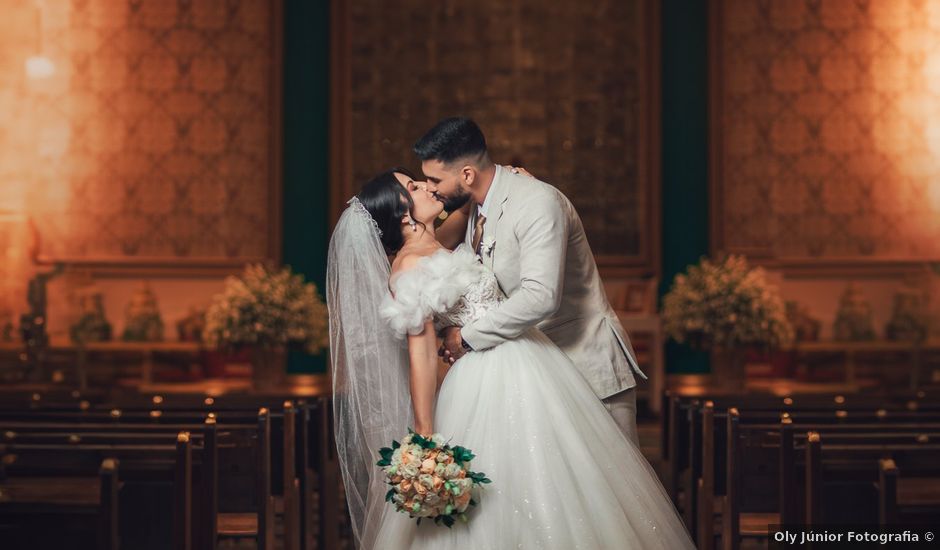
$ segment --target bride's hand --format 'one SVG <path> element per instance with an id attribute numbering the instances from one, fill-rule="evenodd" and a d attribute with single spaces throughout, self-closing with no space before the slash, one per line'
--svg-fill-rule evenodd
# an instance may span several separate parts
<path id="1" fill-rule="evenodd" d="M 530 177 L 535 178 L 532 174 L 525 169 L 521 167 L 515 167 L 510 165 L 506 165 L 505 168 L 516 174 L 521 174 Z"/>
<path id="2" fill-rule="evenodd" d="M 433 426 L 420 426 L 416 424 L 415 429 L 414 427 L 414 432 L 421 436 L 429 439 L 434 433 Z"/>

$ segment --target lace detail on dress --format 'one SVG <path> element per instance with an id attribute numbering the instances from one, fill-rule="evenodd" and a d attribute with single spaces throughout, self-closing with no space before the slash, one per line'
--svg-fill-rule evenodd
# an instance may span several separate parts
<path id="1" fill-rule="evenodd" d="M 380 238 L 383 236 L 383 233 L 376 222 L 368 211 L 360 201 L 357 196 L 353 196 L 347 203 L 349 205 L 353 207 L 354 211 L 358 212 L 365 215 L 368 220 L 374 228 Z"/>
<path id="2" fill-rule="evenodd" d="M 433 320 L 436 330 L 448 326 L 463 326 L 480 318 L 503 301 L 504 297 L 493 272 L 481 264 L 468 247 L 462 245 L 452 253 L 442 250 L 420 260 L 415 267 L 392 278 L 390 285 L 395 297 L 388 296 L 381 307 L 381 315 L 399 337 L 409 334 L 419 334 L 428 320 Z"/>

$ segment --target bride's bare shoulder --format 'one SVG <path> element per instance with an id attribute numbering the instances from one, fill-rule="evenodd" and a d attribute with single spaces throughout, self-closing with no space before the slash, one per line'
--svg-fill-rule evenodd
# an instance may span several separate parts
<path id="1" fill-rule="evenodd" d="M 393 262 L 391 268 L 392 275 L 411 269 L 416 265 L 421 258 L 425 257 L 425 255 L 414 253 L 402 254 L 400 253 Z"/>
<path id="2" fill-rule="evenodd" d="M 435 247 L 433 248 L 426 248 L 410 250 L 402 250 L 395 258 L 391 266 L 391 274 L 394 275 L 414 268 L 422 258 L 428 257 L 443 249 L 442 247 Z"/>

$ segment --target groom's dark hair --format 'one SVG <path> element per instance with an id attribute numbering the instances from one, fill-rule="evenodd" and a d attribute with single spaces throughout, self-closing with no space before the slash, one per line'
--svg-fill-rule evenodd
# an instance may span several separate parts
<path id="1" fill-rule="evenodd" d="M 461 117 L 444 118 L 439 122 L 415 143 L 412 149 L 421 161 L 436 160 L 448 164 L 456 160 L 471 157 L 476 158 L 486 153 L 487 149 L 485 138 L 477 124 L 472 119 Z"/>

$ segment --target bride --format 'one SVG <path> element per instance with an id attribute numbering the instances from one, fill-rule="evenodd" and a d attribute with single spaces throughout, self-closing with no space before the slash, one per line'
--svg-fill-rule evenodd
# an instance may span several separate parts
<path id="1" fill-rule="evenodd" d="M 444 207 L 416 177 L 401 168 L 374 177 L 349 204 L 331 238 L 328 262 L 328 284 L 336 439 L 354 534 L 359 549 L 520 549 L 694 548 L 682 522 L 653 471 L 635 444 L 625 438 L 608 412 L 567 356 L 537 329 L 489 350 L 468 353 L 451 366 L 438 390 L 437 330 L 445 326 L 464 326 L 505 300 L 495 277 L 464 244 L 451 252 L 437 241 L 433 223 Z M 405 435 L 409 427 L 426 436 L 436 432 L 475 453 L 472 468 L 492 479 L 468 513 L 470 521 L 448 528 L 411 519 L 385 502 L 386 483 L 376 463 L 378 449 Z"/>

